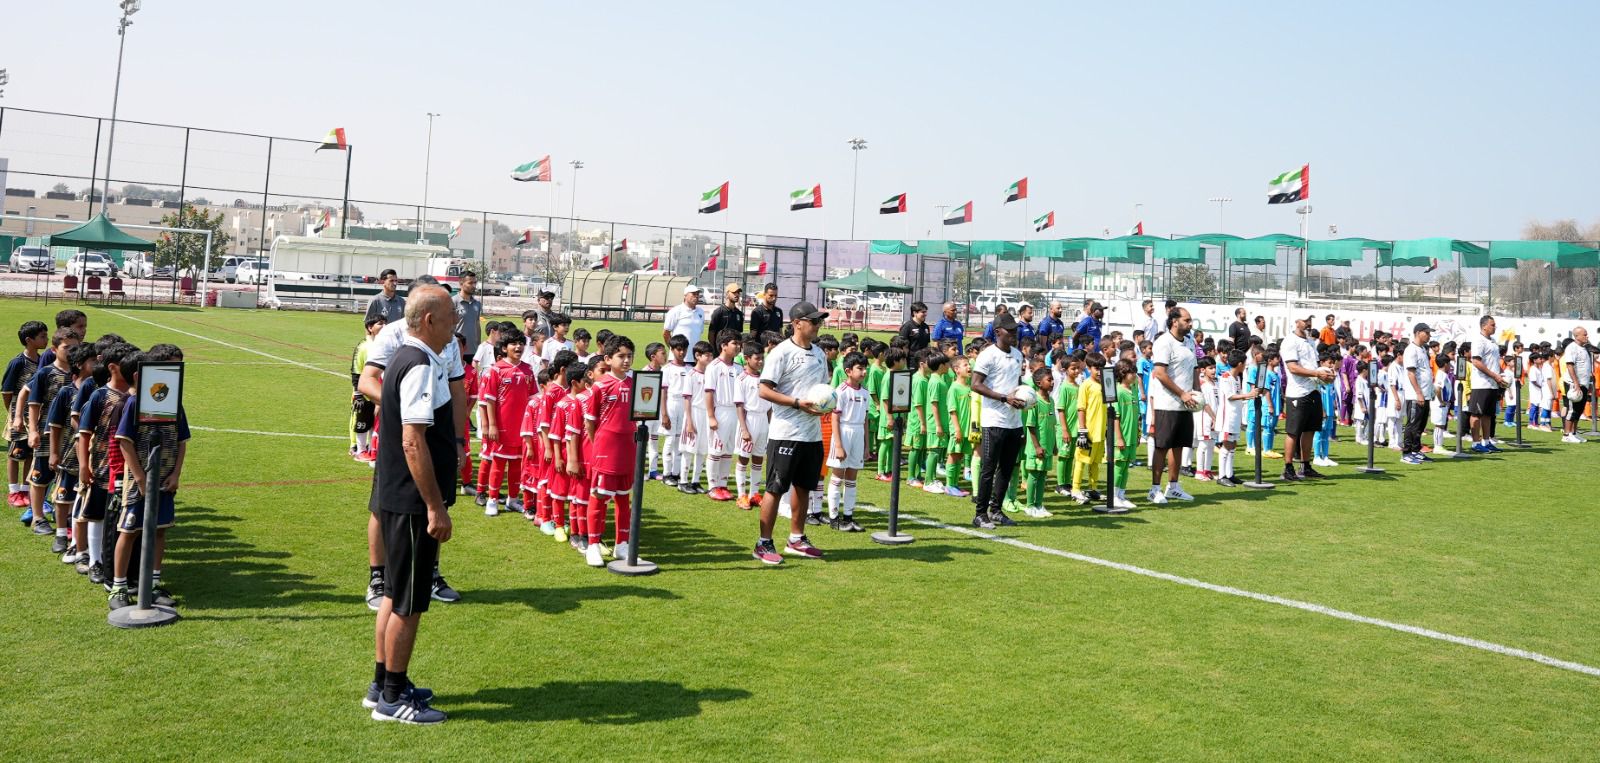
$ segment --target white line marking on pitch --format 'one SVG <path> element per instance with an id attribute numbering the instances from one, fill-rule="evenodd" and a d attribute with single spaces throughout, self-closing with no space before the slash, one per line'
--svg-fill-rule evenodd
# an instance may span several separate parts
<path id="1" fill-rule="evenodd" d="M 1505 645 L 1366 616 L 1317 604 L 1231 587 L 1053 548 L 919 517 L 900 514 L 901 520 L 954 532 L 1019 548 L 1214 592 L 1292 608 L 1358 623 L 1379 627 L 1498 654 L 1527 660 L 1600 678 L 1599 668 Z M 861 507 L 879 513 L 887 513 L 883 508 Z"/>
<path id="2" fill-rule="evenodd" d="M 122 312 L 108 310 L 106 311 L 124 318 L 159 328 L 265 357 L 292 365 L 346 379 L 346 374 L 274 355 L 258 350 L 234 344 L 213 338 L 170 327 L 159 323 L 130 315 Z"/>
<path id="3" fill-rule="evenodd" d="M 257 435 L 266 436 L 323 439 L 347 440 L 348 436 L 279 432 L 262 431 L 198 426 L 191 426 L 191 430 L 223 433 Z"/>

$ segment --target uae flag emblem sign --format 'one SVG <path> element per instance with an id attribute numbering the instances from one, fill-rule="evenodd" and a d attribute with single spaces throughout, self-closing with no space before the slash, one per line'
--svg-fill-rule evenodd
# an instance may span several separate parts
<path id="1" fill-rule="evenodd" d="M 820 183 L 809 189 L 801 189 L 794 191 L 790 194 L 790 211 L 795 211 L 822 207 L 822 195 Z"/>
<path id="2" fill-rule="evenodd" d="M 698 212 L 702 214 L 710 214 L 727 210 L 729 198 L 729 182 L 724 182 L 723 184 L 704 193 L 701 198 Z"/>
<path id="3" fill-rule="evenodd" d="M 972 208 L 974 203 L 970 201 L 962 205 L 953 209 L 947 214 L 943 220 L 944 225 L 955 225 L 973 222 Z"/>
<path id="4" fill-rule="evenodd" d="M 1296 170 L 1283 173 L 1272 180 L 1269 187 L 1269 193 L 1268 204 L 1274 204 L 1295 203 L 1309 198 L 1309 163 Z"/>
<path id="5" fill-rule="evenodd" d="M 880 214 L 890 214 L 905 213 L 907 210 L 907 193 L 902 193 L 887 199 L 880 204 Z"/>

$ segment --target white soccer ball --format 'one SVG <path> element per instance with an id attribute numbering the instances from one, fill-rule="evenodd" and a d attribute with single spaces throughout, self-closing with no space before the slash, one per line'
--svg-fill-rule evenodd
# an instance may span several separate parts
<path id="1" fill-rule="evenodd" d="M 808 388 L 801 399 L 815 407 L 817 411 L 823 414 L 831 413 L 837 406 L 837 397 L 835 388 L 827 383 L 817 383 Z"/>
<path id="2" fill-rule="evenodd" d="M 1183 408 L 1187 411 L 1192 412 L 1196 412 L 1201 411 L 1204 407 L 1204 402 L 1196 396 L 1188 402 L 1183 404 Z"/>
<path id="3" fill-rule="evenodd" d="M 1035 389 L 1028 386 L 1023 385 L 1017 387 L 1010 395 L 1022 403 L 1024 407 L 1031 407 L 1037 402 L 1037 393 Z"/>

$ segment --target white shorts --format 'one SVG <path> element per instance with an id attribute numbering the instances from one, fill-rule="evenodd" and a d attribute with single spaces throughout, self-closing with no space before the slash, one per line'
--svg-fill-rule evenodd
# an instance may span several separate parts
<path id="1" fill-rule="evenodd" d="M 735 454 L 739 446 L 737 409 L 733 406 L 719 406 L 715 410 L 715 417 L 718 427 L 714 432 L 708 429 L 709 441 L 709 454 L 716 456 L 730 456 Z"/>
<path id="2" fill-rule="evenodd" d="M 765 415 L 752 414 L 746 411 L 746 419 L 749 424 L 750 441 L 747 446 L 741 437 L 737 450 L 737 455 L 744 457 L 764 458 L 767 449 L 768 439 L 768 422 Z"/>
<path id="3" fill-rule="evenodd" d="M 1435 427 L 1444 428 L 1447 423 L 1447 412 L 1443 403 L 1436 400 L 1432 402 L 1430 409 L 1430 418 L 1431 424 Z"/>
<path id="4" fill-rule="evenodd" d="M 682 436 L 683 440 L 680 444 L 680 450 L 701 455 L 708 455 L 711 438 L 706 421 L 706 413 L 703 406 L 696 406 L 688 415 L 692 418 L 695 429 L 695 436 L 691 440 L 686 430 Z"/>
<path id="5" fill-rule="evenodd" d="M 1222 438 L 1226 439 L 1237 440 L 1243 428 L 1243 422 L 1248 415 L 1244 405 L 1229 404 L 1224 410 L 1224 414 L 1219 432 Z"/>
<path id="6" fill-rule="evenodd" d="M 844 454 L 844 459 L 834 458 L 831 443 L 825 444 L 829 456 L 825 464 L 831 469 L 859 469 L 864 468 L 865 424 L 860 424 L 840 426 L 837 431 Z"/>
<path id="7" fill-rule="evenodd" d="M 684 405 L 682 396 L 671 396 L 666 403 L 665 411 L 673 426 L 668 427 L 657 422 L 659 426 L 659 433 L 665 435 L 673 435 L 681 433 L 683 426 Z"/>

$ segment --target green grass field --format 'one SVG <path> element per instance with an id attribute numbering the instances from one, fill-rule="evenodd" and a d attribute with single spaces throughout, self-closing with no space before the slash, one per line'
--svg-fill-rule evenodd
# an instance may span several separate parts
<path id="1" fill-rule="evenodd" d="M 185 618 L 171 628 L 123 632 L 106 625 L 106 597 L 16 524 L 0 536 L 0 579 L 8 581 L 0 669 L 13 709 L 0 724 L 7 760 L 188 759 L 892 759 L 1591 759 L 1600 738 L 1600 676 L 1041 552 L 1052 548 L 1600 667 L 1600 524 L 1594 523 L 1596 445 L 1562 446 L 1555 435 L 1530 432 L 1528 451 L 1406 468 L 1380 450 L 1385 475 L 1359 475 L 1349 434 L 1335 446 L 1333 479 L 1264 492 L 1228 491 L 1189 481 L 1199 501 L 1105 518 L 1050 497 L 1055 516 L 996 533 L 1032 547 L 911 523 L 917 543 L 895 549 L 823 528 L 811 535 L 828 559 L 766 568 L 749 557 L 757 526 L 752 513 L 649 486 L 641 547 L 663 572 L 634 580 L 592 569 L 516 515 L 487 518 L 467 500 L 457 506 L 455 537 L 443 548 L 443 571 L 465 599 L 424 616 L 411 676 L 435 690 L 451 721 L 434 729 L 378 725 L 358 703 L 371 674 L 371 616 L 362 599 L 369 469 L 345 456 L 349 352 L 360 332 L 352 315 L 174 309 L 90 310 L 90 336 L 115 330 L 142 347 L 172 340 L 188 355 L 187 409 L 195 429 L 164 574 Z M 969 502 L 906 492 L 907 514 L 956 525 L 971 517 Z M 1 301 L 0 325 L 50 318 L 58 305 Z M 887 506 L 885 485 L 866 480 L 861 500 Z M 656 329 L 637 323 L 625 328 L 642 344 Z M 867 513 L 868 530 L 883 529 L 883 516 Z"/>

